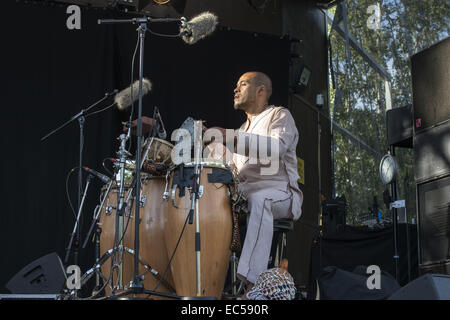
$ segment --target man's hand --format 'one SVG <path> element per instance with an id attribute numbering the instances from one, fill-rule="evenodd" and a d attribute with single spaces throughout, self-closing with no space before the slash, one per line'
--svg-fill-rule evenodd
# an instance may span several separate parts
<path id="1" fill-rule="evenodd" d="M 211 127 L 205 131 L 203 138 L 203 142 L 205 146 L 217 140 L 221 141 L 221 143 L 225 144 L 226 142 L 226 129 L 219 127 Z"/>

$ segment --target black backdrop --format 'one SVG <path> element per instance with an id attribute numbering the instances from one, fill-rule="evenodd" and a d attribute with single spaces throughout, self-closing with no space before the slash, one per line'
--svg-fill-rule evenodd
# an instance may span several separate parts
<path id="1" fill-rule="evenodd" d="M 308 298 L 314 300 L 316 296 L 316 281 L 320 276 L 324 268 L 328 266 L 333 266 L 349 272 L 353 272 L 357 266 L 366 266 L 375 265 L 379 266 L 380 270 L 389 274 L 395 279 L 394 246 L 394 240 L 393 227 L 391 226 L 380 229 L 371 229 L 366 226 L 356 227 L 350 226 L 346 226 L 338 232 L 326 234 L 320 237 L 318 235 L 314 240 L 311 247 L 310 274 L 308 289 Z M 418 251 L 418 242 L 417 225 L 399 223 L 397 233 L 398 273 L 398 277 L 397 281 L 402 287 L 419 276 Z"/>
<path id="2" fill-rule="evenodd" d="M 136 25 L 97 25 L 97 19 L 116 17 L 116 13 L 99 9 L 81 9 L 81 30 L 68 30 L 66 26 L 66 6 L 48 6 L 7 0 L 2 2 L 0 30 L 4 53 L 1 59 L 2 103 L 2 176 L 1 190 L 3 207 L 0 216 L 0 244 L 3 248 L 0 263 L 0 292 L 9 293 L 4 284 L 25 265 L 50 252 L 57 252 L 62 260 L 75 222 L 75 215 L 70 208 L 65 191 L 66 176 L 78 164 L 79 136 L 79 123 L 72 123 L 43 142 L 41 138 L 113 89 L 122 89 L 130 84 L 131 60 L 137 38 Z M 233 110 L 232 104 L 233 90 L 239 75 L 248 70 L 260 70 L 270 75 L 274 84 L 273 104 L 286 105 L 288 96 L 289 40 L 267 35 L 249 33 L 219 28 L 212 36 L 192 46 L 187 45 L 179 39 L 160 38 L 150 34 L 146 36 L 144 73 L 153 83 L 153 91 L 144 98 L 143 115 L 152 116 L 154 106 L 159 106 L 169 136 L 189 116 L 207 121 L 206 126 L 238 127 L 245 119 L 245 114 Z M 121 130 L 121 122 L 129 118 L 129 111 L 119 111 L 115 108 L 86 118 L 83 165 L 105 173 L 101 165 L 104 158 L 113 156 L 118 147 L 117 138 Z M 98 201 L 101 184 L 93 179 L 84 207 L 81 236 L 83 241 L 91 221 L 93 210 Z M 80 251 L 79 264 L 83 273 L 94 264 L 93 243 L 85 249 Z M 77 201 L 77 170 L 68 179 L 70 197 L 76 209 Z M 160 32 L 176 32 L 176 25 L 157 25 L 149 27 Z M 136 58 L 135 75 L 136 80 L 138 67 Z"/>

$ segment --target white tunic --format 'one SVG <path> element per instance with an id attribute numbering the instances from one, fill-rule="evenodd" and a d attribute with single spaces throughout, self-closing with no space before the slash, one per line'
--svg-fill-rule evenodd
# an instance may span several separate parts
<path id="1" fill-rule="evenodd" d="M 251 122 L 247 120 L 237 132 L 238 138 L 238 147 L 233 159 L 234 164 L 237 170 L 241 191 L 247 196 L 250 215 L 248 219 L 247 232 L 239 261 L 237 274 L 251 282 L 255 283 L 259 274 L 267 269 L 273 233 L 273 220 L 283 218 L 299 219 L 302 213 L 301 208 L 303 200 L 303 194 L 298 185 L 298 179 L 296 149 L 298 141 L 298 132 L 293 117 L 287 108 L 270 106 L 253 118 Z M 272 145 L 270 157 L 257 156 L 267 154 L 262 141 L 267 141 Z M 248 140 L 249 146 L 246 156 L 243 141 Z M 265 162 L 267 158 L 271 159 L 270 163 Z"/>

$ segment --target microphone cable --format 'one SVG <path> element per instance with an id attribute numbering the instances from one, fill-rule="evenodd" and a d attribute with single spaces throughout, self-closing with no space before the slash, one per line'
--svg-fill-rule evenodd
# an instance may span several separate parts
<path id="1" fill-rule="evenodd" d="M 153 35 L 163 37 L 172 38 L 176 38 L 181 36 L 181 32 L 180 32 L 177 34 L 166 34 L 158 33 L 154 31 L 153 31 L 149 28 L 147 26 L 147 30 L 146 31 Z"/>
<path id="2" fill-rule="evenodd" d="M 86 117 L 100 113 L 107 110 L 108 109 L 114 106 L 116 104 L 115 102 L 110 105 L 100 110 L 96 111 L 90 113 L 85 115 L 85 117 Z"/>
<path id="3" fill-rule="evenodd" d="M 77 166 L 73 168 L 69 171 L 69 172 L 66 177 L 66 181 L 65 186 L 66 196 L 69 203 L 70 207 L 72 210 L 73 214 L 76 220 L 77 214 L 73 206 L 72 202 L 70 198 L 69 190 L 68 189 L 68 185 L 69 179 L 71 175 L 76 169 L 81 169 L 79 168 L 81 167 Z"/>

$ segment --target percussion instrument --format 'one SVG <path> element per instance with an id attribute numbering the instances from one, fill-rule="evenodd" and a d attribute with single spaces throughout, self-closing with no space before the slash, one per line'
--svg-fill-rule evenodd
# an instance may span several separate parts
<path id="1" fill-rule="evenodd" d="M 169 261 L 164 239 L 165 220 L 164 216 L 167 206 L 167 202 L 163 201 L 162 197 L 166 181 L 161 177 L 156 177 L 143 173 L 142 177 L 140 204 L 141 208 L 139 236 L 140 250 L 140 258 L 139 274 L 144 276 L 143 285 L 148 290 L 175 294 L 171 272 L 168 268 L 164 279 L 160 278 L 164 275 Z M 101 272 L 108 280 L 113 269 L 112 282 L 105 289 L 107 296 L 120 290 L 125 290 L 132 279 L 134 274 L 134 240 L 135 236 L 134 205 L 127 207 L 122 216 L 118 216 L 116 208 L 119 189 L 114 187 L 106 196 L 105 206 L 102 210 L 100 218 L 99 225 L 102 230 L 100 237 L 100 255 L 114 248 L 114 243 L 120 241 L 121 234 L 116 235 L 116 218 L 120 228 L 125 232 L 121 243 L 123 250 L 115 250 L 111 257 L 111 261 L 106 261 L 101 268 Z M 131 186 L 127 184 L 125 189 L 127 198 Z M 119 263 L 118 257 L 122 257 L 122 263 Z M 155 295 L 151 298 L 159 299 Z M 114 268 L 111 267 L 114 262 Z"/>
<path id="2" fill-rule="evenodd" d="M 164 165 L 168 167 L 172 165 L 171 153 L 173 148 L 172 144 L 164 140 L 157 138 L 152 137 L 147 139 L 144 143 L 143 149 L 145 150 L 149 147 L 149 149 L 145 160 L 155 164 L 160 164 Z"/>
<path id="3" fill-rule="evenodd" d="M 222 163 L 216 162 L 202 162 L 200 174 L 200 196 L 198 201 L 200 240 L 201 282 L 201 295 L 210 296 L 220 299 L 226 278 L 229 263 L 230 251 L 230 246 L 232 238 L 232 217 L 230 196 L 228 185 L 233 179 L 233 175 L 230 169 Z M 166 220 L 164 236 L 168 256 L 174 255 L 171 265 L 172 274 L 177 294 L 181 296 L 196 296 L 196 266 L 195 229 L 193 224 L 188 224 L 188 215 L 191 208 L 191 201 L 190 196 L 195 168 L 195 163 L 186 163 L 170 168 L 167 174 L 166 188 L 169 192 L 166 215 Z"/>

